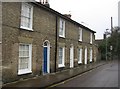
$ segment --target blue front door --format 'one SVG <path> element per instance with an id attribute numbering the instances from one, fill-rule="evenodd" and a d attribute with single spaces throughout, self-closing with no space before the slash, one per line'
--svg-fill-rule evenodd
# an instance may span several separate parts
<path id="1" fill-rule="evenodd" d="M 43 66 L 44 66 L 43 70 L 44 74 L 47 73 L 47 55 L 48 57 L 47 52 L 47 47 L 44 47 L 44 62 Z"/>

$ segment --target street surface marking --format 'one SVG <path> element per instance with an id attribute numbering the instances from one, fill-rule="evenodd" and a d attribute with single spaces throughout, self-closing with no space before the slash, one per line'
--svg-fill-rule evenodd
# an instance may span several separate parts
<path id="1" fill-rule="evenodd" d="M 79 75 L 73 77 L 69 79 L 65 80 L 64 81 L 50 86 L 45 89 L 47 89 L 58 86 L 59 85 L 61 85 L 72 80 L 76 78 L 84 75 L 90 72 L 91 72 L 97 68 L 93 68 L 95 69 L 92 69 Z"/>

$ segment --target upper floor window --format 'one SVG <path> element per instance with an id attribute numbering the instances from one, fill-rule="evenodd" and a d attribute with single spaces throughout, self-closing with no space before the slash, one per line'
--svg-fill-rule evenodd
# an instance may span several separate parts
<path id="1" fill-rule="evenodd" d="M 22 3 L 21 14 L 21 26 L 20 27 L 27 30 L 32 30 L 32 24 L 33 10 L 33 6 L 29 5 L 31 4 L 26 3 Z"/>
<path id="2" fill-rule="evenodd" d="M 79 28 L 79 41 L 82 41 L 82 30 L 83 29 Z"/>
<path id="3" fill-rule="evenodd" d="M 65 37 L 65 21 L 62 19 L 60 19 L 60 23 L 59 32 L 59 37 Z"/>
<path id="4" fill-rule="evenodd" d="M 93 38 L 93 33 L 90 33 L 90 44 L 92 44 Z"/>

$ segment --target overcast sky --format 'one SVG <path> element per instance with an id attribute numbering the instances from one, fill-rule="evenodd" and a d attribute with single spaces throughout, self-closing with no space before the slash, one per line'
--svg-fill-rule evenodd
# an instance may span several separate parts
<path id="1" fill-rule="evenodd" d="M 120 0 L 49 0 L 50 2 L 50 7 L 55 10 L 61 13 L 62 14 L 67 14 L 71 13 L 72 17 L 72 19 L 84 25 L 97 32 L 96 34 L 96 38 L 98 39 L 102 39 L 103 38 L 103 34 L 106 28 L 110 29 L 111 25 L 111 17 L 113 17 L 113 26 L 118 26 L 118 1 L 120 1 Z M 80 22 L 85 22 L 83 23 Z"/>

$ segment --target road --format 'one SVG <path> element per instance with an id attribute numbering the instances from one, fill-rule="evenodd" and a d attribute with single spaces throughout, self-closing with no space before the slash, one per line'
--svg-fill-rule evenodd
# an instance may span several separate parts
<path id="1" fill-rule="evenodd" d="M 96 68 L 92 70 L 82 74 L 70 79 L 64 81 L 58 84 L 54 84 L 56 85 L 51 86 L 52 88 L 57 87 L 118 87 L 118 61 L 113 61 L 111 62 L 110 62 L 107 64 L 100 67 Z"/>

